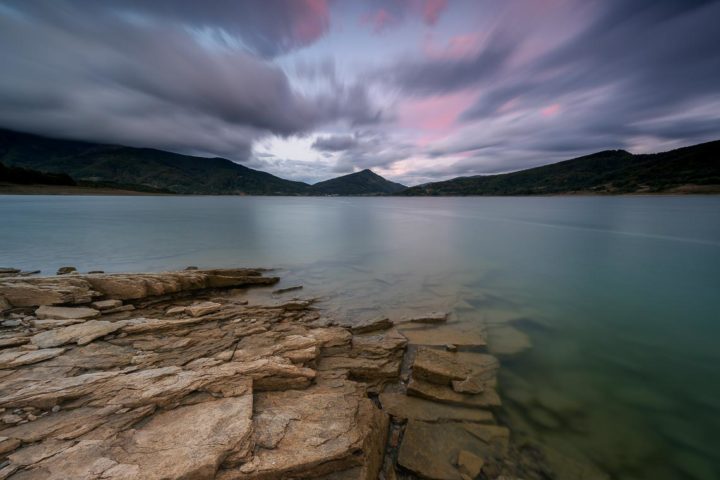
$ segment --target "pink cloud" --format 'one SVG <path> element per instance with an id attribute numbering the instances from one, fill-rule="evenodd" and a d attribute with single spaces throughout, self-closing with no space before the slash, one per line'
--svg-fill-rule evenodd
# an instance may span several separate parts
<path id="1" fill-rule="evenodd" d="M 418 130 L 424 133 L 419 140 L 421 146 L 427 145 L 451 133 L 456 124 L 458 118 L 475 100 L 477 93 L 473 91 L 463 91 L 454 93 L 416 99 L 407 100 L 399 107 L 399 123 L 401 127 L 413 130 Z"/>
<path id="2" fill-rule="evenodd" d="M 540 111 L 541 115 L 545 117 L 553 117 L 557 115 L 560 111 L 561 107 L 559 104 L 555 103 L 544 108 Z"/>
<path id="3" fill-rule="evenodd" d="M 426 24 L 430 25 L 434 25 L 437 21 L 447 6 L 447 0 L 425 0 L 424 4 L 422 8 L 422 15 L 424 20 Z"/>
<path id="4" fill-rule="evenodd" d="M 483 32 L 472 32 L 470 33 L 452 36 L 445 45 L 437 46 L 433 43 L 433 35 L 429 34 L 425 36 L 423 44 L 423 50 L 428 57 L 440 59 L 458 59 L 477 54 L 481 49 L 487 38 L 487 34 Z"/>
<path id="5" fill-rule="evenodd" d="M 396 22 L 396 18 L 389 12 L 386 9 L 382 8 L 373 13 L 364 15 L 361 19 L 361 23 L 367 25 L 371 25 L 376 33 L 378 33 L 382 31 L 392 24 Z"/>
<path id="6" fill-rule="evenodd" d="M 293 38 L 298 41 L 304 44 L 310 43 L 318 39 L 328 31 L 330 22 L 328 5 L 327 0 L 295 0 L 298 2 L 293 6 L 302 14 L 296 16 L 293 21 L 292 28 Z"/>

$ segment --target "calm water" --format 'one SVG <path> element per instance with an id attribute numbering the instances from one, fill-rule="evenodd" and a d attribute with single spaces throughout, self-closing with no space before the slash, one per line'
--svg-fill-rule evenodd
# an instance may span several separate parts
<path id="1" fill-rule="evenodd" d="M 122 197 L 0 197 L 0 264 L 53 273 L 58 266 L 75 265 L 81 270 L 146 271 L 197 266 L 271 266 L 283 269 L 284 284 L 304 283 L 304 294 L 323 296 L 336 315 L 361 316 L 376 310 L 399 314 L 404 310 L 451 309 L 456 328 L 487 332 L 493 350 L 504 361 L 500 385 L 507 400 L 505 416 L 519 436 L 539 440 L 550 450 L 595 465 L 616 479 L 720 479 L 720 227 L 720 197 L 385 198 Z"/>

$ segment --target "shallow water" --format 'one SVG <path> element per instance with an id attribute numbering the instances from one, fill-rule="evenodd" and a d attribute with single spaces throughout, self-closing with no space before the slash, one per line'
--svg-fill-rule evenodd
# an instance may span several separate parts
<path id="1" fill-rule="evenodd" d="M 538 440 L 550 450 L 595 465 L 616 479 L 715 479 L 720 477 L 720 315 L 720 197 L 389 198 L 167 197 L 0 197 L 0 264 L 53 273 L 59 266 L 73 265 L 82 270 L 147 271 L 198 266 L 270 266 L 282 268 L 283 285 L 304 284 L 302 295 L 322 295 L 333 314 L 358 317 L 382 311 L 399 317 L 411 311 L 452 310 L 454 329 L 472 334 L 487 333 L 492 351 L 502 359 L 501 388 L 507 401 L 504 416 L 518 436 Z"/>

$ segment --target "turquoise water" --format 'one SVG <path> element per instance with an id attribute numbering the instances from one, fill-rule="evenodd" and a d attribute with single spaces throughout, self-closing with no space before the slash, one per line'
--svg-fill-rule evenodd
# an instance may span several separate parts
<path id="1" fill-rule="evenodd" d="M 285 285 L 304 283 L 306 295 L 321 295 L 334 315 L 360 316 L 379 310 L 399 315 L 408 310 L 450 309 L 457 328 L 487 332 L 491 348 L 502 360 L 501 388 L 507 400 L 504 415 L 519 437 L 541 442 L 548 450 L 596 467 L 616 479 L 720 479 L 720 297 L 720 197 L 389 198 L 166 197 L 90 197 L 0 196 L 0 265 L 54 273 L 59 266 L 72 265 L 82 270 L 145 271 L 201 266 L 269 266 L 281 268 Z"/>

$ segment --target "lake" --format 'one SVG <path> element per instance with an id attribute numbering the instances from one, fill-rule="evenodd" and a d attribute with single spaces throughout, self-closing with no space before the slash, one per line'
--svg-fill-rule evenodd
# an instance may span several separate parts
<path id="1" fill-rule="evenodd" d="M 83 271 L 154 271 L 196 265 L 202 267 L 262 266 L 279 268 L 285 286 L 304 284 L 302 295 L 319 295 L 332 315 L 358 317 L 383 312 L 395 317 L 414 311 L 449 310 L 455 329 L 488 335 L 491 351 L 501 359 L 500 389 L 506 404 L 501 415 L 517 437 L 543 443 L 550 456 L 556 453 L 598 467 L 615 479 L 720 479 L 720 210 L 720 197 L 525 197 L 497 198 L 142 197 L 0 196 L 0 265 L 53 273 L 59 266 L 72 265 Z"/>

